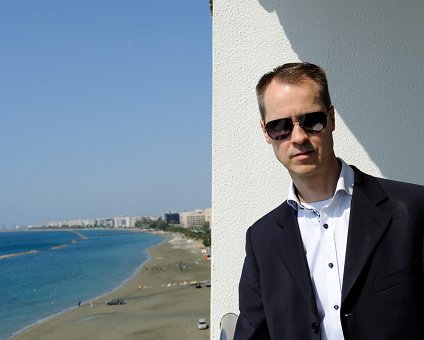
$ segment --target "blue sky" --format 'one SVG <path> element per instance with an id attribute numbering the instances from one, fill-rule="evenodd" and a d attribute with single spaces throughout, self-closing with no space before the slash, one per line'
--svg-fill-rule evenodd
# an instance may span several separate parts
<path id="1" fill-rule="evenodd" d="M 18 224 L 35 224 L 46 221 L 126 215 L 158 215 L 163 211 L 178 211 L 211 207 L 211 22 L 208 0 L 128 0 L 124 1 L 64 0 L 2 0 L 0 4 L 0 156 L 0 227 Z"/>

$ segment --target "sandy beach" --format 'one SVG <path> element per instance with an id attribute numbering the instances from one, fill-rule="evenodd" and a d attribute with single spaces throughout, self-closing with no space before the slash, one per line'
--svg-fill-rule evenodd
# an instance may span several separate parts
<path id="1" fill-rule="evenodd" d="M 209 325 L 210 303 L 210 288 L 203 282 L 210 281 L 210 261 L 201 252 L 203 246 L 200 242 L 187 240 L 178 235 L 171 235 L 167 240 L 156 246 L 149 249 L 151 258 L 138 272 L 133 278 L 117 290 L 96 300 L 82 303 L 80 307 L 76 307 L 64 313 L 53 317 L 43 322 L 30 327 L 12 339 L 17 340 L 34 340 L 41 339 L 45 340 L 98 339 L 141 339 L 145 340 L 170 339 L 210 339 L 209 329 L 203 330 L 197 330 L 197 320 L 204 317 Z M 125 305 L 107 305 L 106 301 L 114 298 L 124 299 Z M 201 288 L 196 288 L 195 282 L 202 282 Z"/>

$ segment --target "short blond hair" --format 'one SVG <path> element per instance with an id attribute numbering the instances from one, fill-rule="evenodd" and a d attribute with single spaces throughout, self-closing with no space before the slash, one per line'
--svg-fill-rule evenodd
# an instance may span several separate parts
<path id="1" fill-rule="evenodd" d="M 256 86 L 256 91 L 259 108 L 262 120 L 265 121 L 265 107 L 263 101 L 264 93 L 271 82 L 275 79 L 283 83 L 294 84 L 300 83 L 309 79 L 313 80 L 317 85 L 319 89 L 321 99 L 328 111 L 332 105 L 328 87 L 328 84 L 325 72 L 321 67 L 307 62 L 302 62 L 300 63 L 290 63 L 284 64 L 263 75 Z"/>

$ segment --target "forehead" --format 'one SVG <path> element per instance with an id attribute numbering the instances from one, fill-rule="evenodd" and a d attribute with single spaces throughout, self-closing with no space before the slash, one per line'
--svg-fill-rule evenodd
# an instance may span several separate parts
<path id="1" fill-rule="evenodd" d="M 263 103 L 265 107 L 267 121 L 274 119 L 292 116 L 314 111 L 315 110 L 322 110 L 324 105 L 321 99 L 318 85 L 312 80 L 308 78 L 299 82 L 294 84 L 282 82 L 278 80 L 274 79 L 265 90 L 263 98 Z"/>

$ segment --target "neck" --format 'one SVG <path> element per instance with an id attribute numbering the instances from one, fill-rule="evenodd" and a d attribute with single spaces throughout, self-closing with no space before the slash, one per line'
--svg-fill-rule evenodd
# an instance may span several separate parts
<path id="1" fill-rule="evenodd" d="M 338 162 L 336 158 L 334 158 L 334 162 L 331 167 L 321 174 L 315 176 L 300 178 L 292 178 L 294 185 L 296 189 L 299 200 L 306 203 L 322 201 L 333 197 L 337 184 L 341 169 L 341 166 Z"/>

